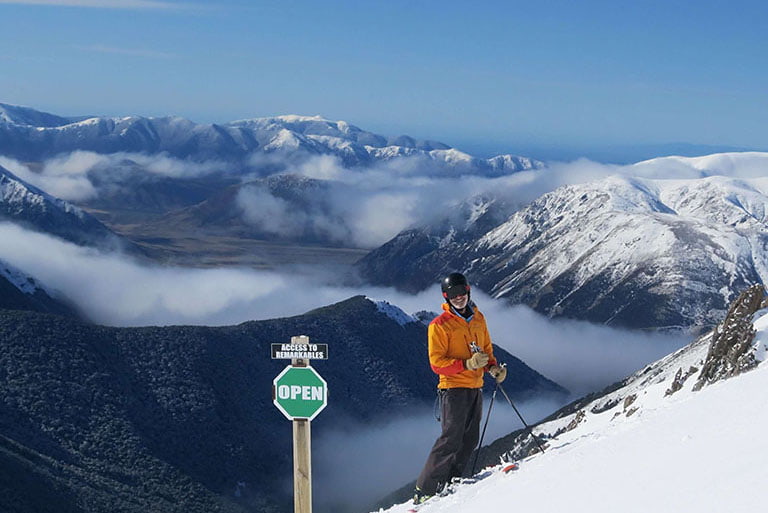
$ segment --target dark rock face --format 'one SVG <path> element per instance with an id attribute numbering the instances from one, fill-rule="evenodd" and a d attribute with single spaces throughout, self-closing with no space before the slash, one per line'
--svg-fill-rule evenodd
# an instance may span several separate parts
<path id="1" fill-rule="evenodd" d="M 724 321 L 715 328 L 711 345 L 704 364 L 694 389 L 697 390 L 708 384 L 737 375 L 754 368 L 757 364 L 752 346 L 755 333 L 752 321 L 753 314 L 763 306 L 765 291 L 764 287 L 758 284 L 752 286 L 743 292 L 731 306 Z"/>

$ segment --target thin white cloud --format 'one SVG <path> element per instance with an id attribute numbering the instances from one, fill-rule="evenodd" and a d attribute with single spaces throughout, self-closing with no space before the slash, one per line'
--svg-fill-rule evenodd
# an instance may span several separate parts
<path id="1" fill-rule="evenodd" d="M 123 153 L 103 154 L 87 151 L 77 151 L 66 154 L 62 154 L 45 161 L 39 171 L 33 171 L 26 165 L 14 159 L 0 155 L 0 164 L 21 179 L 60 199 L 73 202 L 85 201 L 98 197 L 101 191 L 91 181 L 90 174 L 98 175 L 101 189 L 108 188 L 114 192 L 115 187 L 119 187 L 128 175 L 137 173 L 137 168 L 150 174 L 181 179 L 205 176 L 226 169 L 226 163 L 213 160 L 202 162 L 187 161 L 171 157 L 166 154 L 149 155 L 138 153 Z"/>
<path id="2" fill-rule="evenodd" d="M 172 59 L 177 57 L 177 55 L 169 53 L 151 50 L 121 48 L 102 45 L 93 45 L 89 46 L 77 46 L 77 48 L 86 51 L 99 53 L 130 56 L 158 59 Z"/>
<path id="3" fill-rule="evenodd" d="M 49 171 L 45 167 L 41 173 L 33 172 L 25 165 L 15 160 L 0 156 L 0 165 L 14 174 L 22 180 L 58 198 L 70 201 L 82 201 L 90 199 L 99 194 L 89 179 L 83 174 L 66 166 L 59 167 L 53 171 Z"/>
<path id="4" fill-rule="evenodd" d="M 106 9 L 178 9 L 183 8 L 184 4 L 151 0 L 0 0 L 0 4 L 33 5 L 61 7 L 101 8 Z"/>

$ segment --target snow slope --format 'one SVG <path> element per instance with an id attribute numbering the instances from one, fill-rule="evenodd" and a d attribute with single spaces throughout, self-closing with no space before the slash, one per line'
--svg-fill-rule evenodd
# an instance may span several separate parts
<path id="1" fill-rule="evenodd" d="M 768 466 L 763 447 L 764 434 L 768 426 L 768 411 L 765 393 L 768 388 L 768 365 L 764 361 L 754 370 L 693 392 L 694 379 L 687 380 L 682 389 L 671 396 L 666 396 L 673 370 L 698 362 L 706 356 L 710 337 L 704 337 L 692 345 L 671 355 L 631 377 L 625 387 L 588 405 L 576 421 L 577 427 L 550 440 L 547 452 L 526 458 L 519 471 L 504 475 L 498 466 L 490 470 L 488 477 L 473 485 L 460 485 L 456 493 L 424 505 L 419 511 L 426 513 L 463 513 L 489 511 L 525 511 L 587 513 L 729 512 L 734 513 L 764 511 L 764 481 Z M 755 355 L 764 358 L 768 341 L 768 312 L 763 310 L 755 314 Z M 577 414 L 536 427 L 537 432 L 548 432 L 574 421 Z M 591 412 L 619 394 L 624 397 L 637 396 L 629 405 L 621 401 L 598 413 Z M 407 503 L 388 508 L 387 513 L 405 513 L 411 506 Z"/>

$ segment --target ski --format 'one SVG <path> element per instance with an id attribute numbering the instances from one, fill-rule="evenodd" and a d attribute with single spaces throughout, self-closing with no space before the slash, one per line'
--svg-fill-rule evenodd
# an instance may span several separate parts
<path id="1" fill-rule="evenodd" d="M 519 470 L 519 465 L 516 461 L 503 467 L 502 471 L 505 475 L 511 472 Z"/>

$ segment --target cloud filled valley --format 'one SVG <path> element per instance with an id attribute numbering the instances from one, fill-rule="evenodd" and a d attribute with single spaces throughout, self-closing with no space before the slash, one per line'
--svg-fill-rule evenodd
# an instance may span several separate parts
<path id="1" fill-rule="evenodd" d="M 137 261 L 133 257 L 85 248 L 5 222 L 0 227 L 0 260 L 36 278 L 36 282 L 73 300 L 81 311 L 96 323 L 115 326 L 136 326 L 188 324 L 214 326 L 236 324 L 252 320 L 290 317 L 361 294 L 399 306 L 407 313 L 439 310 L 441 299 L 437 285 L 415 296 L 384 287 L 339 287 L 334 270 L 323 271 L 319 266 L 286 272 L 240 268 L 200 269 L 163 266 Z M 626 331 L 580 321 L 547 319 L 525 306 L 511 306 L 475 290 L 472 295 L 487 317 L 493 341 L 542 374 L 569 389 L 573 397 L 596 391 L 689 342 L 690 336 Z M 318 507 L 331 511 L 366 507 L 382 497 L 383 490 L 394 490 L 415 477 L 439 428 L 430 406 L 400 411 L 402 417 L 375 424 L 337 422 L 314 441 Z M 488 427 L 488 442 L 522 426 L 509 406 L 499 400 Z M 517 404 L 527 421 L 534 422 L 562 406 L 562 402 L 541 399 Z M 347 450 L 337 451 L 342 443 Z"/>
<path id="2" fill-rule="evenodd" d="M 243 224 L 287 240 L 294 240 L 308 233 L 341 247 L 376 248 L 404 229 L 432 224 L 447 218 L 466 200 L 480 196 L 493 198 L 505 202 L 508 215 L 544 194 L 562 186 L 597 181 L 613 175 L 657 179 L 693 179 L 720 174 L 737 178 L 759 177 L 768 164 L 768 155 L 761 153 L 723 154 L 697 158 L 667 157 L 625 166 L 607 165 L 585 160 L 564 163 L 552 162 L 539 168 L 497 176 L 462 173 L 422 157 L 397 157 L 376 162 L 373 166 L 348 166 L 336 155 L 284 154 L 254 154 L 247 166 L 237 166 L 218 160 L 199 162 L 158 154 L 119 153 L 107 155 L 78 150 L 32 165 L 0 155 L 0 164 L 24 180 L 56 197 L 84 206 L 101 204 L 134 194 L 131 190 L 141 185 L 157 190 L 167 183 L 197 184 L 198 188 L 237 184 L 244 185 L 224 207 L 238 216 Z M 311 187 L 303 194 L 300 189 L 287 196 L 269 188 L 262 180 L 276 175 L 302 176 Z M 193 205 L 213 193 L 200 191 L 169 202 L 165 209 Z M 217 184 L 198 185 L 207 180 Z"/>
<path id="3" fill-rule="evenodd" d="M 201 269 L 161 266 L 138 261 L 128 256 L 85 248 L 45 235 L 29 231 L 9 223 L 0 223 L 1 260 L 34 278 L 52 293 L 58 292 L 73 301 L 85 315 L 96 323 L 113 326 L 186 325 L 217 326 L 296 315 L 358 295 L 389 301 L 409 314 L 421 311 L 439 311 L 441 298 L 437 286 L 416 295 L 404 294 L 391 288 L 364 286 L 339 286 L 335 271 L 314 267 L 286 272 L 240 268 Z M 689 338 L 684 335 L 646 334 L 590 324 L 582 321 L 550 320 L 523 306 L 511 306 L 474 290 L 475 300 L 488 317 L 490 330 L 495 342 L 545 375 L 578 394 L 604 386 L 681 345 Z"/>

